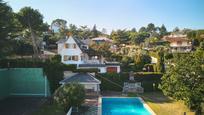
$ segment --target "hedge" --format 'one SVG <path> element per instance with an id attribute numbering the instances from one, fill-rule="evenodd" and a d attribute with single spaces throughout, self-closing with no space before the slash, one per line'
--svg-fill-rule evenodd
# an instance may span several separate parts
<path id="1" fill-rule="evenodd" d="M 142 83 L 142 87 L 143 87 L 145 92 L 159 90 L 158 85 L 159 85 L 161 81 L 161 77 L 164 75 L 158 72 L 138 72 L 136 73 L 135 74 L 135 78 L 134 76 L 135 81 L 140 82 Z"/>
<path id="2" fill-rule="evenodd" d="M 122 88 L 125 81 L 128 81 L 128 74 L 126 74 L 120 73 L 122 74 L 114 73 L 104 73 L 102 74 L 96 74 L 96 78 L 100 80 L 101 82 L 101 86 L 100 84 L 101 91 L 122 91 Z M 112 83 L 113 81 L 115 83 Z M 110 81 L 108 81 L 109 79 Z M 110 82 L 111 80 L 112 82 Z"/>
<path id="3" fill-rule="evenodd" d="M 101 91 L 122 91 L 122 88 L 124 84 L 124 82 L 128 82 L 129 80 L 129 74 L 128 72 L 124 73 L 126 72 L 122 73 L 119 74 L 117 73 L 112 73 L 98 74 L 96 75 L 97 79 L 99 79 L 101 82 L 101 86 L 100 84 Z M 161 80 L 162 74 L 161 73 L 149 72 L 136 72 L 138 73 L 134 73 L 134 78 L 136 82 L 141 82 L 145 92 L 159 90 L 158 87 L 159 84 Z M 111 81 L 114 82 L 114 83 L 109 82 Z M 119 84 L 121 86 L 118 86 Z M 110 81 L 108 81 L 109 79 Z M 114 84 L 115 82 L 116 84 Z M 118 85 L 116 85 L 117 83 Z"/>

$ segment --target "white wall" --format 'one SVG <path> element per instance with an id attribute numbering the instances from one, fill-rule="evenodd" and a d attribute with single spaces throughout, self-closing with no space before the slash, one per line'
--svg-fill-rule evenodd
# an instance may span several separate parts
<path id="1" fill-rule="evenodd" d="M 106 73 L 107 71 L 106 72 L 106 67 L 99 67 L 98 69 L 101 71 L 98 73 Z"/>

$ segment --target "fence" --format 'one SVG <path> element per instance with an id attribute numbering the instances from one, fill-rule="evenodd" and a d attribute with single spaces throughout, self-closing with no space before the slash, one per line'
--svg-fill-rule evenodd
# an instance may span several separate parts
<path id="1" fill-rule="evenodd" d="M 43 69 L 41 68 L 11 68 L 9 69 L 0 69 L 0 99 L 7 98 L 5 97 L 12 96 L 46 96 L 44 97 L 50 96 L 50 92 L 49 83 L 46 76 L 43 73 Z"/>

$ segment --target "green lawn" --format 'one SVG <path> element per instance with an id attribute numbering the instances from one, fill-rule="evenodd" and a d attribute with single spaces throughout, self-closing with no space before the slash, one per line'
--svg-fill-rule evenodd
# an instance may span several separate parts
<path id="1" fill-rule="evenodd" d="M 184 104 L 182 101 L 176 101 L 169 98 L 165 96 L 164 96 L 162 92 L 151 92 L 147 93 L 139 94 L 138 96 L 143 98 L 144 100 L 154 112 L 158 115 L 183 115 L 185 111 L 187 114 L 188 115 L 195 115 L 195 113 L 190 111 Z M 129 96 L 137 96 L 134 94 L 129 94 Z"/>
<path id="2" fill-rule="evenodd" d="M 44 104 L 44 106 L 43 104 L 41 108 L 40 106 L 40 109 L 32 114 L 33 115 L 65 115 L 67 114 L 63 111 L 64 110 L 56 105 L 52 104 L 51 105 L 49 104 Z"/>

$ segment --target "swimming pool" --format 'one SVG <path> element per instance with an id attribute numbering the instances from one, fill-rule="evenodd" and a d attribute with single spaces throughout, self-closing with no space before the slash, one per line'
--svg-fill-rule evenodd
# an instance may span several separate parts
<path id="1" fill-rule="evenodd" d="M 152 115 L 152 112 L 149 111 L 142 101 L 144 101 L 140 98 L 136 98 L 138 97 L 133 98 L 125 97 L 126 98 L 114 97 L 103 97 L 102 100 L 102 115 Z"/>

